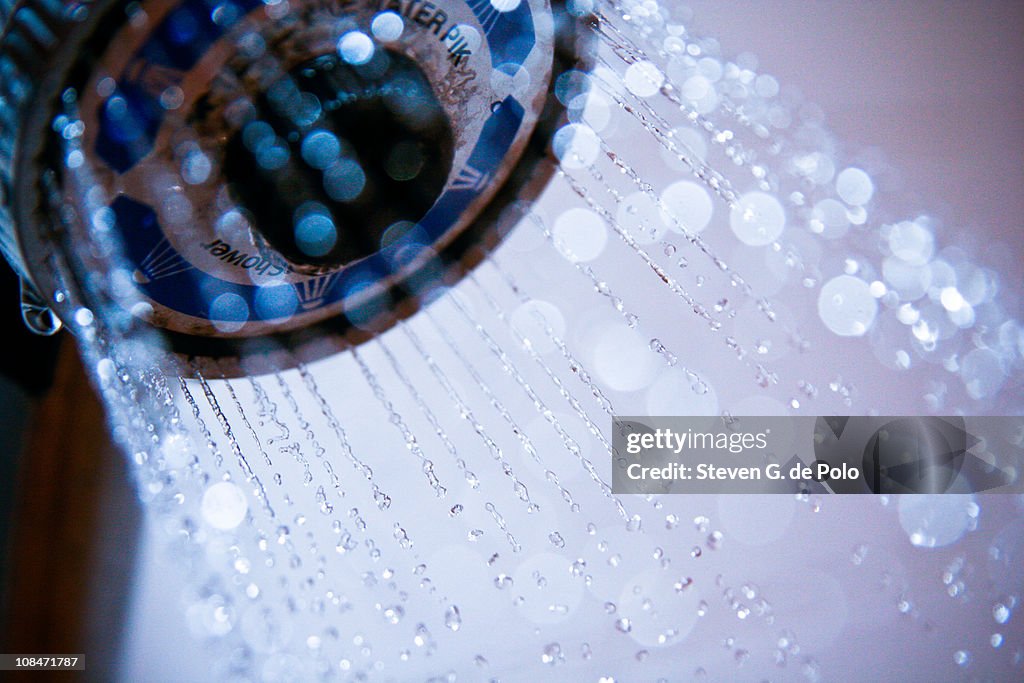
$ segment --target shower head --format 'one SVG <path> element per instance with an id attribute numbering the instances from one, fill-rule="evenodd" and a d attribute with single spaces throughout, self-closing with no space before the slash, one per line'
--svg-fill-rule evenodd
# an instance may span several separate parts
<path id="1" fill-rule="evenodd" d="M 165 0 L 147 3 L 107 2 L 87 3 L 23 2 L 7 8 L 0 57 L 3 73 L 0 178 L 5 206 L 0 215 L 4 254 L 23 280 L 23 315 L 32 330 L 53 334 L 63 322 L 96 321 L 124 330 L 157 330 L 172 350 L 191 356 L 243 357 L 282 347 L 300 353 L 357 342 L 392 325 L 472 268 L 501 237 L 501 213 L 543 188 L 553 166 L 545 162 L 552 134 L 566 110 L 553 91 L 559 75 L 578 66 L 588 50 L 574 11 L 542 0 L 402 2 L 244 2 L 213 6 L 199 0 Z"/>

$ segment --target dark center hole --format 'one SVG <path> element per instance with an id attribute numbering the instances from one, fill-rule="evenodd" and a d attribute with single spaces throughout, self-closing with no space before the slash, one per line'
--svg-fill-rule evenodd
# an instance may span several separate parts
<path id="1" fill-rule="evenodd" d="M 255 99 L 256 115 L 228 140 L 223 168 L 233 197 L 247 210 L 256 229 L 273 248 L 298 266 L 323 267 L 345 265 L 378 251 L 387 230 L 395 226 L 388 238 L 423 217 L 441 193 L 450 171 L 454 152 L 454 133 L 423 72 L 411 58 L 379 49 L 368 63 L 354 66 L 331 54 L 305 62 L 271 85 Z"/>

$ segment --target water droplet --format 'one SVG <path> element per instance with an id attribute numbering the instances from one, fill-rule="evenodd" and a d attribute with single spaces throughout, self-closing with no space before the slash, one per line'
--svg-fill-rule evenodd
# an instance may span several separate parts
<path id="1" fill-rule="evenodd" d="M 407 549 L 412 548 L 413 544 L 412 540 L 408 536 L 406 531 L 397 523 L 395 523 L 393 529 L 393 536 L 402 548 Z"/>
<path id="2" fill-rule="evenodd" d="M 77 310 L 74 315 L 75 322 L 80 326 L 87 327 L 93 324 L 95 318 L 93 313 L 90 309 L 82 307 Z"/>
<path id="3" fill-rule="evenodd" d="M 878 306 L 877 300 L 872 294 L 868 283 L 857 277 L 849 275 L 840 275 L 828 281 L 821 289 L 818 300 L 818 313 L 823 322 L 831 331 L 840 336 L 863 336 L 871 327 L 876 317 Z"/>
<path id="4" fill-rule="evenodd" d="M 382 42 L 391 42 L 397 40 L 401 35 L 404 29 L 404 23 L 400 15 L 393 11 L 383 11 L 376 15 L 371 24 L 371 29 L 375 37 Z"/>
<path id="5" fill-rule="evenodd" d="M 240 488 L 231 482 L 223 481 L 211 485 L 203 494 L 200 506 L 201 513 L 205 522 L 215 529 L 226 531 L 234 529 L 244 520 L 248 510 L 248 502 L 246 496 Z"/>
<path id="6" fill-rule="evenodd" d="M 1009 620 L 1011 613 L 1009 608 L 1004 604 L 1000 602 L 995 604 L 992 611 L 993 617 L 996 622 L 1000 624 L 1005 624 Z"/>
<path id="7" fill-rule="evenodd" d="M 349 31 L 340 38 L 337 45 L 337 50 L 340 56 L 348 63 L 354 65 L 360 65 L 367 64 L 373 56 L 375 50 L 373 42 L 367 35 L 359 31 Z"/>
<path id="8" fill-rule="evenodd" d="M 541 655 L 541 660 L 544 664 L 555 665 L 564 659 L 560 645 L 557 643 L 550 643 L 543 648 Z"/>
<path id="9" fill-rule="evenodd" d="M 850 167 L 839 173 L 836 179 L 836 192 L 843 201 L 852 206 L 860 206 L 866 204 L 872 197 L 874 193 L 874 185 L 870 176 L 860 168 Z"/>
<path id="10" fill-rule="evenodd" d="M 392 624 L 398 624 L 404 615 L 404 608 L 399 605 L 394 605 L 387 608 L 383 611 L 383 615 L 388 622 Z"/>
<path id="11" fill-rule="evenodd" d="M 623 83 L 631 92 L 639 97 L 648 97 L 658 92 L 664 81 L 664 76 L 661 71 L 652 61 L 637 61 L 630 65 L 623 76 Z"/>
<path id="12" fill-rule="evenodd" d="M 445 610 L 444 620 L 445 626 L 452 631 L 458 631 L 462 625 L 462 619 L 458 606 L 452 605 Z"/>
<path id="13" fill-rule="evenodd" d="M 762 246 L 772 243 L 780 237 L 785 227 L 786 221 L 785 210 L 777 198 L 772 195 L 761 192 L 750 192 L 740 197 L 732 209 L 730 215 L 730 226 L 741 242 L 751 246 Z"/>

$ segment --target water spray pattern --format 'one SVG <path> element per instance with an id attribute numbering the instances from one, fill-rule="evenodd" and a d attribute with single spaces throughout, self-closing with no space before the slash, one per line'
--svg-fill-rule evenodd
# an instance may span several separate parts
<path id="1" fill-rule="evenodd" d="M 931 496 L 854 500 L 808 496 L 741 497 L 617 496 L 610 490 L 612 413 L 661 415 L 1021 412 L 1024 329 L 998 307 L 998 276 L 943 242 L 934 218 L 897 218 L 899 198 L 876 188 L 869 169 L 838 159 L 835 140 L 771 76 L 720 55 L 715 41 L 695 35 L 657 2 L 574 0 L 567 7 L 600 42 L 592 71 L 563 72 L 553 86 L 569 117 L 551 141 L 559 165 L 542 197 L 509 205 L 499 223 L 513 226 L 497 250 L 458 285 L 433 291 L 423 310 L 361 345 L 312 361 L 281 348 L 242 380 L 229 360 L 172 366 L 158 335 L 140 341 L 130 323 L 132 269 L 123 262 L 92 284 L 116 304 L 99 316 L 83 308 L 72 323 L 113 420 L 115 436 L 135 461 L 140 495 L 167 533 L 167 551 L 195 577 L 186 596 L 189 628 L 215 654 L 217 678 L 251 680 L 725 680 L 780 676 L 788 680 L 834 680 L 826 654 L 842 633 L 866 628 L 869 613 L 895 633 L 944 632 L 927 646 L 946 662 L 945 676 L 991 677 L 1024 669 L 1019 607 L 1024 587 L 1024 505 L 1019 497 Z M 66 170 L 83 189 L 80 205 L 101 252 L 110 238 L 111 203 L 80 162 L 82 127 L 72 94 L 53 128 L 64 137 Z M 412 27 L 391 11 L 376 15 L 371 29 L 338 42 L 339 59 L 368 64 L 375 45 Z M 344 143 L 310 132 L 301 147 L 319 165 L 340 164 L 327 193 L 360 195 L 359 168 L 343 173 Z M 864 538 L 864 529 L 882 527 L 902 544 L 932 549 L 924 576 L 912 575 L 881 539 Z M 794 543 L 819 531 L 850 539 L 842 570 L 827 547 L 784 556 L 772 542 Z M 303 301 L 282 299 L 277 283 L 250 273 L 265 318 L 299 314 Z M 327 213 L 313 211 L 295 225 L 298 245 L 327 252 Z M 266 171 L 288 147 L 274 137 L 250 145 Z M 408 150 L 387 171 L 402 178 L 427 163 Z M 211 172 L 185 153 L 180 178 L 198 185 Z M 525 5 L 514 0 L 481 4 L 490 22 Z M 246 302 L 217 298 L 235 325 L 247 324 Z M 223 201 L 217 219 L 237 232 L 240 213 Z M 867 356 L 902 379 L 862 371 Z M 530 78 L 499 64 L 494 82 Z M 385 242 L 413 228 L 398 220 L 380 239 Z M 940 623 L 950 613 L 963 625 Z"/>

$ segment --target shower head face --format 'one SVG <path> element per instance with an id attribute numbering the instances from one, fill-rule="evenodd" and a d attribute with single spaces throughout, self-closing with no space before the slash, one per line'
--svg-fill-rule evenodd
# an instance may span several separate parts
<path id="1" fill-rule="evenodd" d="M 241 355 L 251 340 L 271 338 L 286 345 L 327 331 L 378 330 L 411 311 L 436 288 L 456 280 L 477 256 L 475 248 L 498 239 L 490 227 L 497 209 L 531 180 L 561 106 L 549 94 L 556 71 L 575 65 L 575 36 L 560 36 L 555 25 L 572 32 L 572 22 L 559 21 L 545 0 L 501 4 L 456 0 L 384 3 L 356 0 L 265 3 L 249 0 L 211 10 L 202 0 L 156 0 L 140 3 L 116 3 L 70 30 L 59 81 L 36 95 L 46 114 L 20 130 L 23 186 L 35 192 L 18 230 L 25 263 L 41 291 L 56 291 L 62 318 L 78 307 L 109 300 L 126 319 L 160 329 L 177 350 L 200 355 Z"/>

